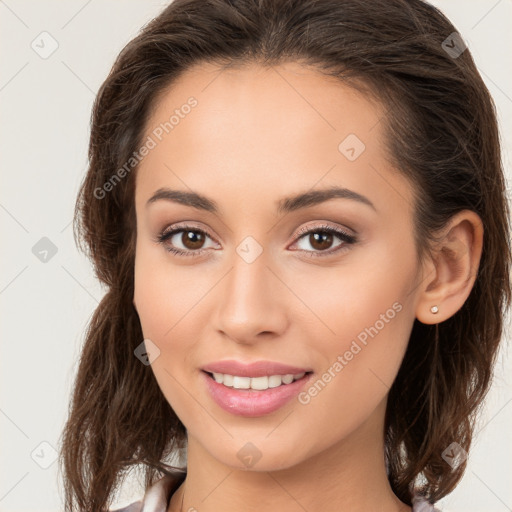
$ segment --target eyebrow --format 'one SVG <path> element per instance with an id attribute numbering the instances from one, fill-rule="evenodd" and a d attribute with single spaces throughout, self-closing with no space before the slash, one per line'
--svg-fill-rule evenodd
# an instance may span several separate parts
<path id="1" fill-rule="evenodd" d="M 280 199 L 276 204 L 278 214 L 286 213 L 314 206 L 332 199 L 339 198 L 353 200 L 366 205 L 377 211 L 373 203 L 366 197 L 356 192 L 349 189 L 338 187 L 325 188 L 327 189 L 312 190 L 288 197 Z M 174 190 L 167 188 L 159 188 L 147 202 L 146 207 L 153 203 L 160 200 L 164 200 L 174 202 L 197 209 L 207 211 L 215 214 L 219 214 L 219 208 L 217 203 L 213 200 L 205 196 L 198 193 L 179 190 Z"/>

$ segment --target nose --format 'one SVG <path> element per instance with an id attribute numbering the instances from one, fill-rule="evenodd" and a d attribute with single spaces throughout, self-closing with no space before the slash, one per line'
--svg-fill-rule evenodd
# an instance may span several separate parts
<path id="1" fill-rule="evenodd" d="M 214 319 L 216 331 L 240 344 L 254 344 L 263 337 L 272 339 L 281 336 L 288 326 L 287 308 L 285 304 L 286 293 L 290 293 L 268 265 L 268 261 L 263 252 L 256 260 L 249 263 L 237 254 L 234 257 L 232 267 L 219 284 L 219 292 L 216 313 Z"/>

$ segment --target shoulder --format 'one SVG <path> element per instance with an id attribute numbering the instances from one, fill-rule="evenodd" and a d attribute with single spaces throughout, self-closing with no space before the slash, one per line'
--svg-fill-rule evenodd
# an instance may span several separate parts
<path id="1" fill-rule="evenodd" d="M 109 509 L 109 512 L 141 512 L 142 508 L 142 501 L 138 501 L 134 502 L 128 506 L 118 509 Z"/>
<path id="2" fill-rule="evenodd" d="M 147 489 L 142 499 L 132 503 L 126 507 L 114 509 L 109 509 L 108 512 L 143 512 L 165 512 L 168 504 L 173 493 L 182 483 L 186 475 L 186 471 L 173 471 L 156 481 Z"/>
<path id="3" fill-rule="evenodd" d="M 419 496 L 415 496 L 412 501 L 412 512 L 442 512 L 440 509 L 435 507 L 435 506 Z"/>

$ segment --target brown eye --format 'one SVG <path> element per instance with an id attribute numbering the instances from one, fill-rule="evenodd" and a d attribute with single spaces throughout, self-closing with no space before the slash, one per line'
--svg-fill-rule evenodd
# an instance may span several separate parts
<path id="1" fill-rule="evenodd" d="M 181 238 L 181 242 L 187 249 L 194 250 L 200 249 L 205 240 L 204 233 L 199 231 L 183 230 Z"/>
<path id="2" fill-rule="evenodd" d="M 211 238 L 204 230 L 190 226 L 180 226 L 170 230 L 165 230 L 157 236 L 156 242 L 163 244 L 166 250 L 178 255 L 189 256 L 196 256 L 202 254 L 206 249 L 204 246 L 206 240 Z"/>
<path id="3" fill-rule="evenodd" d="M 347 233 L 341 229 L 331 226 L 326 225 L 324 226 L 315 226 L 311 228 L 302 229 L 299 233 L 298 240 L 296 243 L 301 251 L 307 253 L 310 257 L 323 256 L 328 256 L 348 248 L 349 245 L 356 243 L 357 239 L 356 236 Z M 340 242 L 333 246 L 335 238 Z M 313 249 L 308 249 L 308 245 Z M 328 250 L 333 247 L 335 249 Z"/>
<path id="4" fill-rule="evenodd" d="M 316 249 L 321 250 L 329 249 L 332 243 L 333 239 L 333 235 L 329 233 L 324 233 L 319 236 L 319 232 L 309 234 L 309 240 L 308 240 L 312 247 Z"/>

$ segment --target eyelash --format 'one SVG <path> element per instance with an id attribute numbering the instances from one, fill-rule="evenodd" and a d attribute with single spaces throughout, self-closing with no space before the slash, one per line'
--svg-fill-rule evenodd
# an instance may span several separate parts
<path id="1" fill-rule="evenodd" d="M 341 239 L 345 243 L 338 246 L 333 250 L 321 251 L 313 251 L 299 250 L 307 253 L 309 257 L 326 257 L 339 252 L 347 248 L 347 245 L 351 245 L 357 242 L 357 237 L 349 234 L 339 228 L 325 225 L 326 226 L 315 226 L 311 228 L 302 228 L 297 235 L 297 241 L 303 238 L 305 235 L 313 233 L 327 233 L 332 234 Z M 203 234 L 211 238 L 206 231 L 189 225 L 180 225 L 169 231 L 164 230 L 156 236 L 155 241 L 163 245 L 165 250 L 178 256 L 193 257 L 199 256 L 208 249 L 190 250 L 185 251 L 167 245 L 166 241 L 173 237 L 176 233 L 189 231 Z"/>

